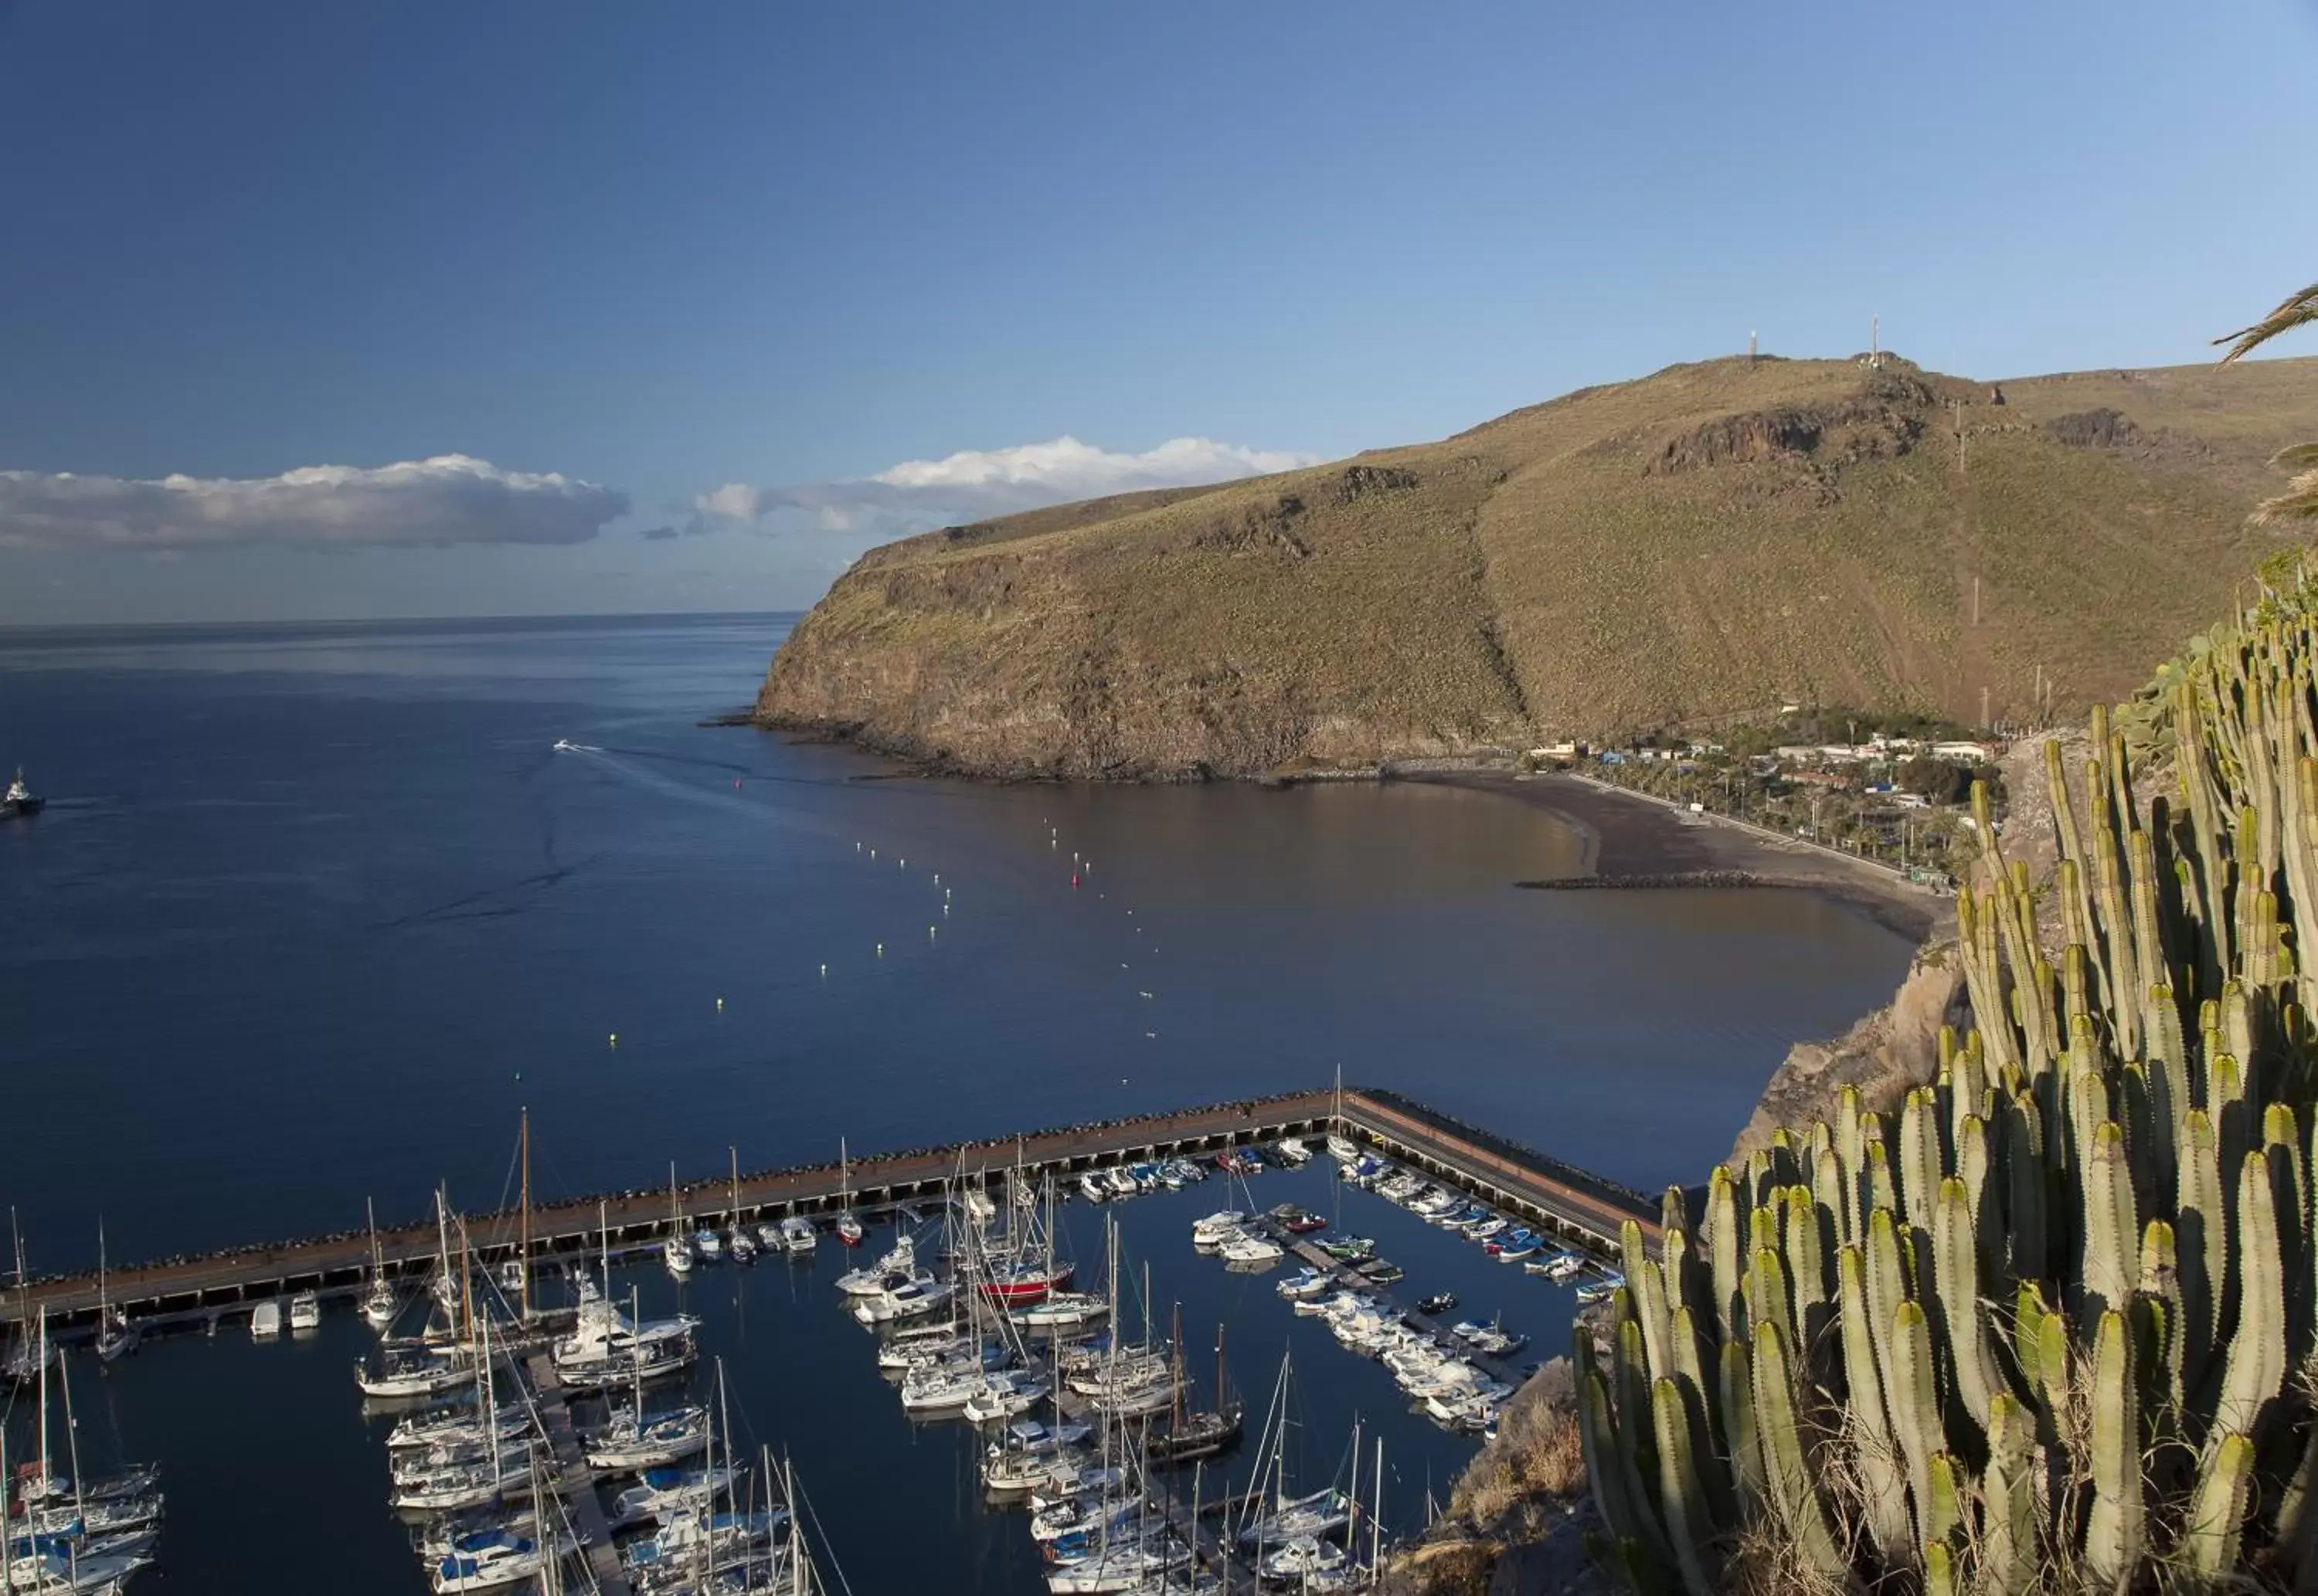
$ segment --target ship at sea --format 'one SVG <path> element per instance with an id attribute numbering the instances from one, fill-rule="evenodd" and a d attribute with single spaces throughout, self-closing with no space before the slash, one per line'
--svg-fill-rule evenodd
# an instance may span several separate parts
<path id="1" fill-rule="evenodd" d="M 0 801 L 0 820 L 26 817 L 38 813 L 44 807 L 46 800 L 31 794 L 26 785 L 20 767 Z"/>

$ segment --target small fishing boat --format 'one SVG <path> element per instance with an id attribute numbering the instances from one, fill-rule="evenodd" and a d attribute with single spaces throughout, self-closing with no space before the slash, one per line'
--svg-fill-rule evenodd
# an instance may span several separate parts
<path id="1" fill-rule="evenodd" d="M 714 1263 L 723 1258 L 724 1251 L 723 1239 L 718 1232 L 707 1226 L 703 1226 L 694 1232 L 691 1239 L 694 1249 L 703 1262 Z"/>
<path id="2" fill-rule="evenodd" d="M 1576 1294 L 1578 1304 L 1587 1305 L 1609 1300 L 1626 1283 L 1622 1275 L 1613 1271 L 1604 1271 L 1601 1277 L 1578 1287 Z"/>
<path id="3" fill-rule="evenodd" d="M 1332 1278 L 1326 1271 L 1307 1265 L 1297 1274 L 1276 1284 L 1275 1290 L 1280 1296 L 1295 1301 L 1316 1298 L 1331 1289 Z"/>
<path id="4" fill-rule="evenodd" d="M 1419 1312 L 1424 1314 L 1436 1317 L 1454 1310 L 1458 1306 L 1459 1299 L 1453 1291 L 1442 1291 L 1420 1299 L 1416 1305 Z"/>
<path id="5" fill-rule="evenodd" d="M 1324 1253 L 1340 1261 L 1357 1262 L 1374 1257 L 1376 1243 L 1372 1239 L 1351 1234 L 1340 1234 L 1331 1239 L 1316 1243 Z"/>

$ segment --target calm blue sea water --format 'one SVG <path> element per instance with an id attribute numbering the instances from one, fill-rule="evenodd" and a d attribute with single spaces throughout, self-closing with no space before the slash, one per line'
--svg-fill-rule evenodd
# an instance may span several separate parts
<path id="1" fill-rule="evenodd" d="M 696 722 L 748 701 L 786 621 L 748 617 L 0 635 L 0 762 L 23 761 L 52 807 L 0 837 L 0 1067 L 10 1152 L 0 1171 L 37 1269 L 94 1262 L 99 1218 L 116 1259 L 298 1233 L 423 1212 L 435 1181 L 478 1209 L 507 1192 L 518 1108 L 533 1112 L 537 1187 L 549 1197 L 720 1170 L 733 1146 L 745 1168 L 924 1143 L 1323 1083 L 1332 1075 L 1395 1088 L 1644 1188 L 1696 1176 L 1721 1152 L 1791 1040 L 1835 1032 L 1890 992 L 1908 947 L 1859 914 L 1798 893 L 1536 893 L 1508 883 L 1571 867 L 1575 840 L 1548 817 L 1488 795 L 1428 787 L 1004 788 L 912 780 L 861 756 Z M 85 1439 L 166 1459 L 175 1484 L 162 1584 L 220 1590 L 259 1566 L 256 1537 L 307 1547 L 345 1590 L 417 1590 L 344 1369 L 362 1334 L 348 1318 L 308 1347 L 253 1348 L 237 1335 L 162 1344 L 85 1385 Z M 754 1432 L 792 1448 L 857 1590 L 1039 1589 L 1021 1524 L 977 1509 L 963 1432 L 908 1427 L 822 1282 L 786 1269 L 719 1272 L 691 1288 Z M 1214 1202 L 1197 1191 L 1128 1206 L 1128 1244 L 1194 1329 L 1229 1315 L 1239 1380 L 1262 1392 L 1292 1336 L 1310 1446 L 1340 1455 L 1355 1409 L 1385 1425 L 1406 1510 L 1467 1448 L 1400 1412 L 1390 1384 L 1251 1283 L 1192 1258 L 1184 1227 Z M 1559 1345 L 1568 1301 L 1418 1225 L 1405 1240 L 1412 1288 L 1470 1274 L 1473 1296 Z M 1270 1176 L 1275 1196 L 1332 1201 L 1313 1177 Z M 279 1495 L 246 1487 L 241 1469 L 287 1469 Z M 1370 1234 L 1404 1216 L 1360 1197 Z"/>

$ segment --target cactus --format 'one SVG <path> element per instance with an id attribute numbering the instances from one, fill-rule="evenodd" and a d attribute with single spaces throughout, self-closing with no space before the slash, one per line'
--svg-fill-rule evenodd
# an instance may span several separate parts
<path id="1" fill-rule="evenodd" d="M 1660 1500 L 1665 1509 L 1667 1532 L 1684 1587 L 1690 1596 L 1716 1596 L 1716 1584 L 1709 1571 L 1710 1545 L 1713 1531 L 1693 1457 L 1689 1430 L 1683 1399 L 1672 1379 L 1660 1379 L 1651 1386 L 1651 1407 L 1655 1426 L 1659 1470 Z"/>
<path id="2" fill-rule="evenodd" d="M 2139 1439 L 2139 1412 L 2133 1364 L 2131 1334 L 2123 1313 L 2112 1310 L 2101 1315 L 2093 1366 L 2091 1459 L 2094 1492 L 2085 1545 L 2088 1569 L 2096 1582 L 2108 1586 L 2122 1583 L 2138 1559 L 2142 1547 L 2143 1511 Z"/>
<path id="3" fill-rule="evenodd" d="M 2318 1398 L 2298 1372 L 2318 1367 L 2318 552 L 2233 626 L 2218 628 L 2115 725 L 2098 715 L 2080 781 L 2046 749 L 2061 862 L 2049 898 L 1999 843 L 1985 792 L 1973 794 L 1984 858 L 1957 897 L 1957 950 L 1973 1025 L 1939 1036 L 1935 1081 L 1910 1089 L 1887 1121 L 1846 1086 L 1827 1122 L 1774 1134 L 1769 1149 L 1711 1176 L 1696 1251 L 1677 1197 L 1667 1199 L 1659 1257 L 1624 1236 L 1630 1286 L 1611 1297 L 1609 1367 L 1579 1360 L 1581 1439 L 1607 1529 L 1602 1559 L 1637 1588 L 1699 1591 L 1764 1537 L 1830 1584 L 1893 1592 L 1990 1593 L 2318 1584 Z M 2167 795 L 2137 798 L 2156 773 Z"/>

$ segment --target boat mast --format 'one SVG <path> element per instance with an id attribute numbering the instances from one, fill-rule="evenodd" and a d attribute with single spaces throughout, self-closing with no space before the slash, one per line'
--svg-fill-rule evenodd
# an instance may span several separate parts
<path id="1" fill-rule="evenodd" d="M 68 1363 L 60 1358 L 58 1364 L 58 1376 L 67 1422 L 67 1458 L 71 1473 L 76 1520 L 85 1520 L 80 1465 L 77 1453 L 76 1424 L 74 1418 L 70 1393 Z"/>
<path id="2" fill-rule="evenodd" d="M 99 1311 L 97 1324 L 99 1340 L 103 1341 L 108 1331 L 110 1320 L 106 1290 L 106 1250 L 103 1223 L 100 1215 L 99 1225 L 100 1260 L 98 1286 Z"/>
<path id="3" fill-rule="evenodd" d="M 1373 1479 L 1374 1507 L 1371 1515 L 1371 1540 L 1370 1571 L 1372 1578 L 1381 1570 L 1381 1542 L 1384 1439 L 1380 1433 L 1376 1441 L 1376 1454 Z"/>
<path id="4" fill-rule="evenodd" d="M 49 1440 L 48 1389 L 49 1352 L 46 1331 L 46 1306 L 44 1303 L 39 1310 L 37 1354 L 39 1358 L 38 1405 L 40 1435 L 40 1474 L 44 1497 L 47 1493 L 50 1480 L 50 1464 Z"/>
<path id="5" fill-rule="evenodd" d="M 520 1310 L 523 1323 L 528 1323 L 533 1315 L 529 1270 L 531 1251 L 530 1226 L 530 1144 L 527 1105 L 521 1109 L 521 1152 L 522 1171 L 520 1253 L 521 1291 Z"/>

